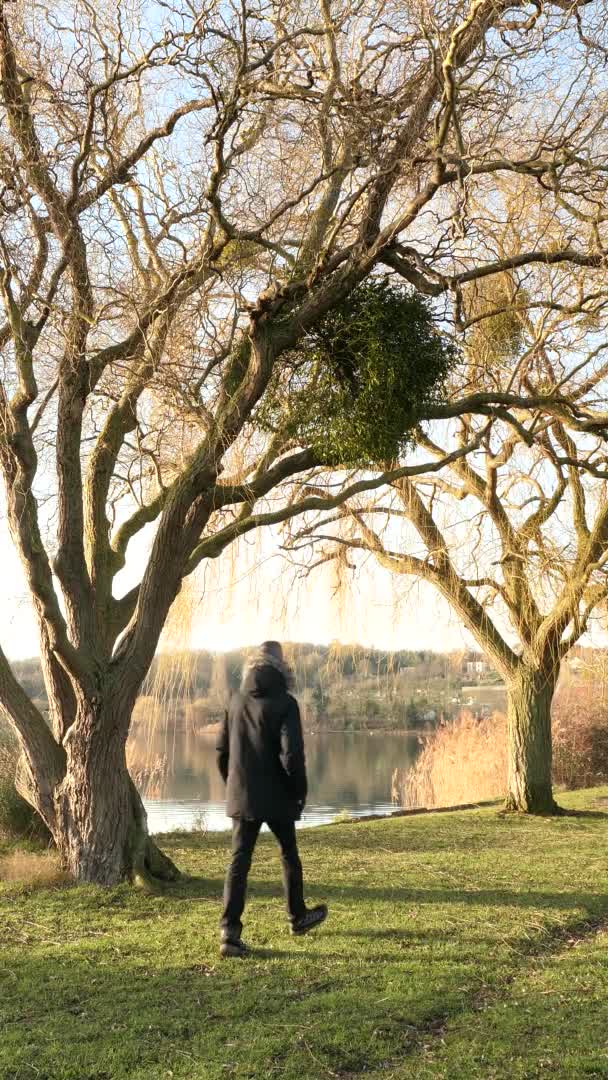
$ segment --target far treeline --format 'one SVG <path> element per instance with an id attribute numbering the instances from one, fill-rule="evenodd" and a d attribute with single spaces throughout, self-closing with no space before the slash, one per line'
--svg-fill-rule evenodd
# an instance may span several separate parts
<path id="1" fill-rule="evenodd" d="M 425 650 L 384 651 L 349 645 L 296 643 L 285 646 L 294 671 L 295 686 L 306 730 L 430 730 L 471 703 L 464 687 L 476 684 L 491 690 L 475 707 L 486 712 L 494 696 L 498 707 L 504 706 L 503 696 L 494 689 L 500 680 L 480 654 L 461 650 L 442 653 Z M 154 661 L 135 709 L 134 726 L 149 725 L 198 731 L 219 721 L 231 693 L 238 689 L 248 649 L 239 649 L 223 653 L 195 650 L 179 654 L 159 654 Z M 37 658 L 14 663 L 19 679 L 31 697 L 43 710 L 47 709 L 41 664 Z"/>

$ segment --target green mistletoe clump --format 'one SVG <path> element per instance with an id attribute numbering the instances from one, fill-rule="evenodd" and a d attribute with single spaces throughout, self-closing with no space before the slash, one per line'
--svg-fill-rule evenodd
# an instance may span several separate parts
<path id="1" fill-rule="evenodd" d="M 427 300 L 382 280 L 360 285 L 347 299 L 326 314 L 308 334 L 299 349 L 290 356 L 265 398 L 258 419 L 270 431 L 281 427 L 303 445 L 310 446 L 324 463 L 352 467 L 369 465 L 397 458 L 407 445 L 426 405 L 441 399 L 447 375 L 457 358 L 457 348 L 439 332 Z"/>

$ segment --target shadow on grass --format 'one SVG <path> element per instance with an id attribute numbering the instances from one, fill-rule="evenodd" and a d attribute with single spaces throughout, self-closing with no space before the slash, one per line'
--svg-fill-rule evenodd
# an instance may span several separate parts
<path id="1" fill-rule="evenodd" d="M 13 960 L 11 971 L 0 974 L 4 1038 L 0 1047 L 0 1076 L 9 1080 L 126 1080 L 130 1077 L 180 1075 L 203 1080 L 223 1076 L 228 1064 L 241 1067 L 228 1075 L 260 1078 L 285 1062 L 286 1075 L 305 1078 L 339 1074 L 361 1062 L 379 1065 L 386 1055 L 389 1035 L 393 1055 L 403 1046 L 403 1009 L 407 1015 L 408 1031 L 436 1014 L 435 988 L 428 988 L 426 980 L 397 1007 L 398 1016 L 392 1020 L 382 1000 L 386 965 L 403 959 L 378 952 L 367 978 L 353 980 L 349 956 L 323 953 L 321 966 L 315 966 L 315 957 L 293 956 L 286 950 L 257 949 L 247 961 L 210 959 L 208 946 L 198 964 L 156 966 L 154 962 L 139 967 L 109 956 L 92 964 L 91 957 L 65 956 L 59 968 L 56 955 L 25 954 Z M 299 1033 L 304 1029 L 313 1045 L 314 1065 L 301 1060 Z M 462 1005 L 462 993 L 455 993 L 448 978 L 447 988 L 454 1010 Z M 352 1031 L 346 1041 L 341 1033 L 346 1018 Z M 373 1038 L 381 1025 L 385 1040 L 377 1045 Z M 441 1004 L 445 1008 L 445 981 L 441 980 Z M 313 1015 L 320 1042 L 309 1023 Z M 265 960 L 280 961 L 267 967 Z M 315 1011 L 323 1008 L 322 1021 Z"/>
<path id="2" fill-rule="evenodd" d="M 283 959 L 294 958 L 300 954 L 290 950 L 276 948 L 260 947 L 249 944 L 250 956 L 253 960 L 260 959 Z M 247 937 L 246 932 L 244 934 L 245 940 Z"/>
<path id="3" fill-rule="evenodd" d="M 436 816 L 416 815 L 409 817 L 374 819 L 367 824 L 364 818 L 352 823 L 313 827 L 297 831 L 300 847 L 315 853 L 320 849 L 330 854 L 337 849 L 341 855 L 368 851 L 373 853 L 380 838 L 384 850 L 392 854 L 449 851 L 478 851 L 491 844 L 493 850 L 505 849 L 512 850 L 514 842 L 519 843 L 528 826 L 531 843 L 538 840 L 537 827 L 561 822 L 604 823 L 608 828 L 608 811 L 586 809 L 582 810 L 565 808 L 557 815 L 528 815 L 505 813 L 502 809 L 481 815 L 474 810 Z M 230 852 L 231 839 L 230 832 L 200 834 L 183 832 L 156 836 L 158 843 L 170 852 L 192 852 L 200 855 L 211 848 Z M 274 846 L 275 840 L 268 834 L 261 834 L 257 847 Z"/>
<path id="4" fill-rule="evenodd" d="M 424 889 L 364 886 L 343 884 L 328 884 L 321 886 L 316 883 L 307 887 L 307 893 L 311 901 L 318 900 L 367 903 L 381 901 L 394 905 L 400 903 L 411 905 L 424 904 L 467 904 L 489 906 L 510 906 L 539 909 L 550 907 L 560 910 L 566 910 L 582 906 L 590 912 L 605 911 L 608 907 L 608 892 L 556 891 L 489 889 L 435 888 Z M 220 901 L 223 887 L 223 879 L 194 877 L 167 888 L 167 896 L 176 899 L 204 899 Z M 257 880 L 253 874 L 249 880 L 248 890 L 251 897 L 282 898 L 281 881 L 271 882 Z"/>
<path id="5" fill-rule="evenodd" d="M 56 954 L 41 957 L 28 953 L 12 962 L 11 970 L 0 972 L 0 992 L 3 1038 L 0 1047 L 0 1076 L 9 1080 L 55 1080 L 125 1080 L 132 1076 L 162 1077 L 174 1074 L 171 1070 L 189 1061 L 193 1071 L 179 1076 L 219 1077 L 230 1052 L 225 1050 L 226 1040 L 234 1037 L 235 1019 L 248 1031 L 238 1037 L 253 1044 L 263 1024 L 272 1035 L 285 1010 L 285 996 L 275 993 L 266 1000 L 260 996 L 260 962 L 264 964 L 264 977 L 281 987 L 285 978 L 281 970 L 291 958 L 286 950 L 259 949 L 247 960 L 223 960 L 206 946 L 198 963 L 156 965 L 158 961 L 144 966 L 121 963 L 110 957 L 92 964 L 90 957 L 65 956 L 59 967 Z M 35 1068 L 30 1064 L 35 1053 Z"/>
<path id="6" fill-rule="evenodd" d="M 433 930 L 426 928 L 422 931 L 417 933 L 405 928 L 365 929 L 354 930 L 350 929 L 343 930 L 339 929 L 335 930 L 329 923 L 326 931 L 336 937 L 353 938 L 367 938 L 373 940 L 393 940 L 402 941 L 407 939 L 412 942 L 428 939 L 444 940 L 447 934 L 444 930 Z M 485 938 L 487 941 L 495 939 Z"/>
<path id="7" fill-rule="evenodd" d="M 316 957 L 285 949 L 258 948 L 245 960 L 223 960 L 207 945 L 183 964 L 171 963 L 170 953 L 143 954 L 133 962 L 117 956 L 118 948 L 84 954 L 19 952 L 0 974 L 4 1045 L 0 1047 L 0 1075 L 8 1080 L 54 1080 L 126 1080 L 131 1076 L 164 1077 L 179 1065 L 178 1074 L 204 1078 L 225 1075 L 226 1064 L 237 1060 L 243 1071 L 230 1075 L 263 1076 L 290 1051 L 288 1076 L 345 1075 L 359 1054 L 366 1068 L 419 1050 L 421 1039 L 443 1031 L 444 1020 L 467 1012 L 479 986 L 479 972 L 472 966 L 464 990 L 461 957 L 423 968 L 414 987 L 405 979 L 403 995 L 394 996 L 395 965 L 408 965 L 409 952 L 374 950 L 364 977 L 354 977 L 350 961 L 358 937 L 388 942 L 405 935 L 396 929 L 332 931 L 331 923 L 320 932 L 331 947 Z M 324 1021 L 316 1020 L 320 1036 L 307 1034 L 321 1063 L 317 1073 L 307 1067 L 296 1073 L 295 1053 L 302 1052 L 296 1035 L 319 1007 Z M 342 954 L 331 952 L 332 935 L 353 939 L 353 948 Z M 338 1034 L 345 1015 L 353 1031 L 346 1046 Z M 529 1036 L 529 1007 L 517 1022 Z M 494 961 L 486 949 L 481 960 L 491 974 Z M 554 943 L 556 951 L 563 947 L 563 932 Z M 259 961 L 276 961 L 276 965 L 260 967 Z M 505 1023 L 503 1038 L 507 1044 L 510 1029 Z M 33 1050 L 36 1054 L 35 1073 L 30 1066 Z M 376 1044 L 374 1037 L 380 1028 L 384 1037 Z M 384 974 L 387 965 L 393 965 L 393 973 Z M 186 1057 L 189 1071 L 183 1072 Z"/>

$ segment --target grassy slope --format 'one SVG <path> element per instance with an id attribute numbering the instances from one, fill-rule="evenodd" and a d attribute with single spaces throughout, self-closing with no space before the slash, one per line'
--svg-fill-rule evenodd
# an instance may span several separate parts
<path id="1" fill-rule="evenodd" d="M 245 935 L 259 950 L 248 962 L 221 962 L 217 953 L 218 902 L 228 846 L 226 835 L 173 836 L 164 845 L 194 879 L 160 898 L 126 889 L 65 888 L 25 890 L 15 885 L 0 885 L 0 1075 L 3 1080 L 151 1080 L 164 1077 L 210 1080 L 273 1077 L 290 1080 L 369 1076 L 376 1080 L 431 1078 L 608 1077 L 608 958 L 604 935 L 588 932 L 588 924 L 608 920 L 606 841 L 608 818 L 595 801 L 607 789 L 564 797 L 563 803 L 589 811 L 577 817 L 523 820 L 487 810 L 320 828 L 300 834 L 310 901 L 328 900 L 331 920 L 316 935 L 302 940 L 288 937 L 281 907 L 278 858 L 272 839 L 261 839 L 252 873 Z"/>
<path id="2" fill-rule="evenodd" d="M 491 1079 L 508 1076 L 515 1080 L 535 1080 L 539 1077 L 608 1077 L 608 933 L 598 932 L 586 939 L 574 934 L 565 939 L 563 952 L 538 958 L 519 972 L 507 994 L 487 1003 L 474 1017 L 465 1013 L 446 1030 L 444 1041 L 428 1048 L 426 1060 L 416 1071 L 415 1076 L 433 1079 L 459 1077 Z M 387 1080 L 391 1073 L 383 1071 L 366 1075 Z M 394 1076 L 404 1076 L 403 1072 L 392 1071 Z"/>

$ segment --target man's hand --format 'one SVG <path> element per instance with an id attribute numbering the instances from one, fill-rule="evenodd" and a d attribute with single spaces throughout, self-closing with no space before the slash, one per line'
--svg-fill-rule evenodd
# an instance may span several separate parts
<path id="1" fill-rule="evenodd" d="M 218 769 L 225 784 L 227 782 L 229 762 L 229 717 L 228 710 L 226 710 L 216 745 L 216 757 Z"/>

